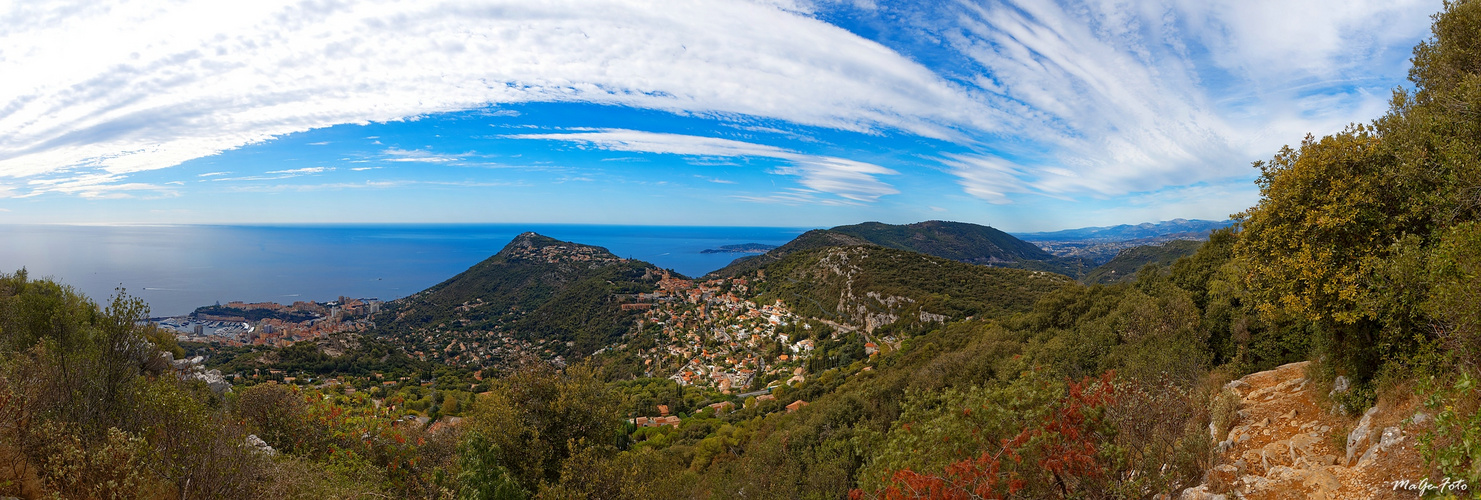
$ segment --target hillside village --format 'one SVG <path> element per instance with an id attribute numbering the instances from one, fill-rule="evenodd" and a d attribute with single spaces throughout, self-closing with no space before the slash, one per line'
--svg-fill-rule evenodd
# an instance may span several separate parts
<path id="1" fill-rule="evenodd" d="M 648 369 L 647 376 L 659 375 L 655 370 L 678 368 L 667 377 L 684 386 L 696 385 L 714 388 L 724 394 L 730 394 L 733 389 L 754 386 L 759 377 L 773 379 L 786 374 L 788 383 L 803 381 L 802 364 L 816 347 L 815 336 L 830 336 L 832 329 L 793 314 L 781 300 L 759 305 L 746 298 L 750 282 L 743 278 L 696 281 L 665 276 L 654 293 L 639 295 L 638 300 L 652 301 L 623 305 L 646 311 L 633 330 L 639 335 L 650 335 L 654 345 L 638 352 Z M 617 349 L 629 348 L 630 344 L 617 345 Z"/>

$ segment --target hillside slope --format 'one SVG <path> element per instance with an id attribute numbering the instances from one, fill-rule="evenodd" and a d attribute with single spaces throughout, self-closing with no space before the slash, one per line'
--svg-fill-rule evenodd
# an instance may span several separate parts
<path id="1" fill-rule="evenodd" d="M 872 222 L 834 227 L 830 231 L 850 235 L 884 247 L 917 252 L 973 264 L 1003 264 L 1026 260 L 1047 260 L 1054 257 L 1034 245 L 991 227 L 967 223 L 934 220 L 905 225 L 895 225 Z"/>
<path id="2" fill-rule="evenodd" d="M 475 351 L 469 356 L 496 357 L 501 353 L 495 344 L 513 340 L 532 340 L 550 344 L 547 348 L 558 354 L 585 354 L 601 348 L 626 331 L 630 316 L 616 299 L 621 294 L 651 292 L 663 273 L 651 264 L 617 257 L 603 248 L 560 241 L 533 233 L 520 234 L 499 253 L 438 285 L 391 303 L 377 317 L 378 333 L 398 338 L 406 344 L 423 346 L 423 350 L 466 351 L 470 343 Z"/>
<path id="3" fill-rule="evenodd" d="M 1134 247 L 1122 250 L 1110 261 L 1088 272 L 1081 280 L 1085 284 L 1110 284 L 1132 279 L 1143 266 L 1150 264 L 1167 267 L 1180 258 L 1194 254 L 1204 242 L 1192 240 L 1175 240 L 1158 245 L 1149 245 Z"/>
<path id="4" fill-rule="evenodd" d="M 1051 273 L 979 266 L 914 252 L 871 246 L 852 246 L 814 249 L 795 253 L 765 268 L 766 281 L 757 285 L 763 302 L 779 298 L 800 314 L 836 322 L 872 332 L 879 329 L 917 329 L 972 316 L 994 315 L 1027 310 L 1043 295 L 1072 282 L 1069 278 Z"/>
<path id="5" fill-rule="evenodd" d="M 760 255 L 739 258 L 725 267 L 707 274 L 706 277 L 731 277 L 745 275 L 753 272 L 797 252 L 824 247 L 864 245 L 870 245 L 874 243 L 862 238 L 829 230 L 812 230 L 806 232 L 789 242 Z"/>
<path id="6" fill-rule="evenodd" d="M 968 223 L 943 221 L 927 221 L 906 225 L 896 225 L 872 222 L 834 227 L 830 229 L 809 231 L 791 242 L 759 256 L 738 259 L 728 266 L 710 273 L 708 277 L 730 277 L 746 274 L 778 261 L 795 252 L 821 247 L 871 245 L 920 253 L 967 263 L 1053 272 L 1073 276 L 1080 276 L 1089 267 L 1082 260 L 1057 257 L 1031 244 L 991 227 Z"/>

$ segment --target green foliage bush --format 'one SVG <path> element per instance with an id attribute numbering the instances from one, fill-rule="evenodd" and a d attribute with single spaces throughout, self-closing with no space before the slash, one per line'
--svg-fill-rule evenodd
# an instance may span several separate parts
<path id="1" fill-rule="evenodd" d="M 10 465 L 10 481 L 0 482 L 0 493 L 33 496 L 94 497 L 137 497 L 163 494 L 231 498 L 254 498 L 264 461 L 239 445 L 244 435 L 219 414 L 220 400 L 200 383 L 180 380 L 164 368 L 162 349 L 174 349 L 153 330 L 138 324 L 148 313 L 144 303 L 121 292 L 103 309 L 69 288 L 46 280 L 31 280 L 23 270 L 13 275 L 0 275 L 0 403 L 0 433 L 4 438 L 0 453 Z M 38 474 L 40 491 L 28 490 L 25 478 L 32 472 Z"/>
<path id="2" fill-rule="evenodd" d="M 1463 372 L 1453 378 L 1454 382 L 1436 377 L 1422 381 L 1421 391 L 1429 395 L 1425 402 L 1427 410 L 1434 412 L 1434 431 L 1420 436 L 1418 448 L 1446 477 L 1464 480 L 1472 485 L 1481 480 L 1481 392 L 1478 388 L 1478 380 L 1469 373 Z"/>
<path id="3" fill-rule="evenodd" d="M 489 442 L 482 450 L 498 449 L 495 457 L 487 454 L 496 452 L 476 451 L 479 460 L 492 459 L 494 463 L 485 462 L 482 470 L 495 471 L 495 466 L 504 468 L 523 491 L 539 491 L 542 484 L 559 482 L 563 462 L 587 447 L 615 447 L 617 441 L 615 431 L 620 428 L 618 398 L 599 378 L 592 366 L 576 365 L 560 371 L 543 364 L 526 367 L 497 382 L 489 394 L 479 397 L 468 417 L 467 428 Z"/>

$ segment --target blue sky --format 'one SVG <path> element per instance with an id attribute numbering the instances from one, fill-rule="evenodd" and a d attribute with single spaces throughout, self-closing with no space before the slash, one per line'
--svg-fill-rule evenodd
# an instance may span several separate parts
<path id="1" fill-rule="evenodd" d="M 1255 203 L 1252 163 L 1311 133 L 1321 135 L 1378 116 L 1404 79 L 1411 47 L 1425 36 L 1439 1 L 991 1 L 899 2 L 802 0 L 331 2 L 105 1 L 0 3 L 0 212 L 0 223 L 548 222 L 674 225 L 828 226 L 872 220 L 901 223 L 939 218 L 988 224 L 1015 232 L 1187 218 L 1222 219 Z"/>

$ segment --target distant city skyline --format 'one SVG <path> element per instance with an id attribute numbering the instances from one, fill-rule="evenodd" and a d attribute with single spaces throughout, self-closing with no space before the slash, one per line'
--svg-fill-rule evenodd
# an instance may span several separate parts
<path id="1" fill-rule="evenodd" d="M 806 0 L 653 2 L 606 0 L 524 2 L 488 0 L 471 2 L 216 3 L 210 2 L 12 2 L 0 11 L 0 224 L 504 223 L 825 227 L 869 221 L 957 220 L 1021 233 L 1185 218 L 1221 220 L 1256 203 L 1253 162 L 1271 158 L 1280 147 L 1380 116 L 1394 87 L 1404 85 L 1411 48 L 1424 37 L 1440 1 L 1072 2 L 994 1 L 899 2 Z"/>

